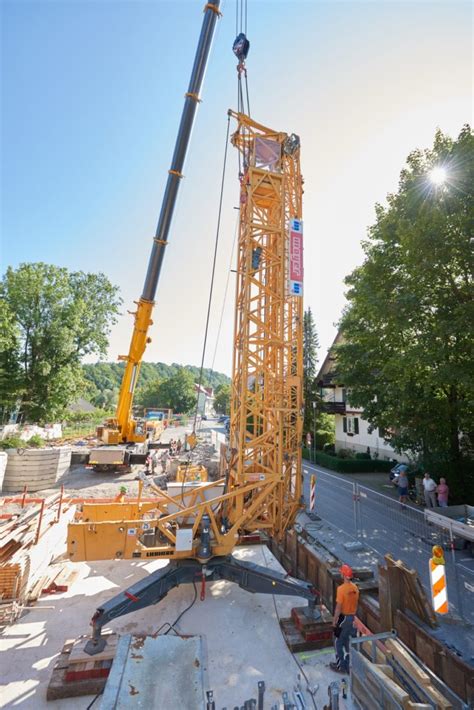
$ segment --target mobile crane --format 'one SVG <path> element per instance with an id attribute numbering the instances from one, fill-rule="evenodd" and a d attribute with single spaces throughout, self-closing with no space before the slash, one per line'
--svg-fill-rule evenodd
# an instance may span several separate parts
<path id="1" fill-rule="evenodd" d="M 275 131 L 255 122 L 242 112 L 228 111 L 237 124 L 231 140 L 241 156 L 239 242 L 238 247 L 230 435 L 225 477 L 215 482 L 181 487 L 180 494 L 174 496 L 155 488 L 157 502 L 100 504 L 83 504 L 83 520 L 69 525 L 67 550 L 72 561 L 108 559 L 166 558 L 170 563 L 123 591 L 99 608 L 92 619 L 93 635 L 86 649 L 92 656 L 106 646 L 100 630 L 109 620 L 159 602 L 175 585 L 201 580 L 203 596 L 206 581 L 225 579 L 236 583 L 247 591 L 300 596 L 308 600 L 308 615 L 316 616 L 317 595 L 311 584 L 232 557 L 232 550 L 247 533 L 262 531 L 280 540 L 293 521 L 301 505 L 302 380 L 303 376 L 302 338 L 303 304 L 302 179 L 300 171 L 300 143 L 297 135 Z M 195 64 L 203 66 L 203 46 L 200 39 Z M 217 13 L 219 1 L 206 5 L 205 12 Z M 150 321 L 147 314 L 143 328 L 147 330 Z M 149 267 L 148 273 L 156 273 L 156 267 Z M 201 38 L 207 24 L 205 17 Z"/>
<path id="2" fill-rule="evenodd" d="M 105 446 L 96 447 L 90 450 L 89 462 L 95 469 L 125 467 L 133 463 L 144 462 L 151 441 L 158 438 L 163 429 L 162 421 L 146 422 L 134 418 L 132 410 L 134 395 L 146 346 L 150 343 L 149 330 L 153 323 L 152 316 L 156 293 L 181 180 L 183 176 L 183 169 L 197 109 L 200 100 L 199 95 L 203 81 L 216 24 L 220 14 L 219 10 L 220 0 L 212 0 L 204 6 L 204 17 L 196 55 L 182 113 L 181 119 L 160 213 L 141 297 L 136 303 L 136 311 L 130 314 L 134 316 L 134 325 L 128 354 L 119 356 L 119 360 L 126 362 L 121 384 L 115 418 L 108 419 L 98 430 L 99 437 Z"/>

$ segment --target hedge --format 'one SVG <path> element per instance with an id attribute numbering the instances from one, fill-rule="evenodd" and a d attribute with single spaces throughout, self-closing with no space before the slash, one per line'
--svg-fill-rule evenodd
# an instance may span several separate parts
<path id="1" fill-rule="evenodd" d="M 332 456 L 320 451 L 316 451 L 316 463 L 329 469 L 342 473 L 355 473 L 378 472 L 389 472 L 394 465 L 392 461 L 388 461 L 376 459 L 368 460 L 340 458 L 336 456 Z M 307 448 L 303 448 L 303 458 L 310 460 L 314 459 L 314 453 L 312 456 Z"/>

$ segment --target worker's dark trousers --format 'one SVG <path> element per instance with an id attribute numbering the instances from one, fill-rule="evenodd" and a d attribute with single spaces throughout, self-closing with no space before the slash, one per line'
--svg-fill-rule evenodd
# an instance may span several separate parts
<path id="1" fill-rule="evenodd" d="M 349 656 L 350 638 L 356 636 L 356 629 L 353 627 L 354 615 L 346 615 L 340 627 L 340 634 L 336 641 L 335 648 L 336 646 L 336 662 L 339 668 L 349 673 Z"/>

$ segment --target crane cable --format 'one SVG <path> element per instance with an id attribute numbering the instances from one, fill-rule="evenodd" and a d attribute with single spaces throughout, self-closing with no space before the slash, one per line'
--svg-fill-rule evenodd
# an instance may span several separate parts
<path id="1" fill-rule="evenodd" d="M 229 265 L 223 299 L 220 318 L 216 339 L 213 356 L 211 367 L 211 374 L 214 370 L 215 361 L 219 343 L 225 308 L 226 304 L 231 271 L 234 257 L 235 245 L 238 232 L 239 222 L 239 217 L 238 215 L 235 223 L 233 240 L 231 252 L 229 261 Z"/>
<path id="2" fill-rule="evenodd" d="M 224 187 L 229 139 L 230 123 L 230 117 L 228 115 L 223 166 L 222 172 L 220 194 L 218 214 L 215 242 L 211 277 L 208 304 L 205 331 L 200 369 L 196 407 L 193 426 L 193 435 L 196 431 L 196 425 L 199 409 L 199 395 L 201 391 L 204 363 L 208 333 L 214 283 L 216 263 L 217 254 L 220 232 L 220 226 L 222 210 Z"/>

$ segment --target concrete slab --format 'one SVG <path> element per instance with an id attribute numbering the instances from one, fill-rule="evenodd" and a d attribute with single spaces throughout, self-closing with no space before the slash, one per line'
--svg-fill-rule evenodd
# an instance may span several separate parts
<path id="1" fill-rule="evenodd" d="M 180 634 L 202 636 L 207 650 L 207 661 L 204 665 L 205 690 L 213 689 L 217 708 L 241 706 L 246 699 L 257 697 L 257 681 L 264 680 L 266 685 L 265 709 L 277 704 L 282 708 L 282 692 L 286 690 L 291 694 L 298 681 L 303 688 L 308 709 L 313 706 L 306 690 L 305 673 L 311 686 L 320 685 L 315 698 L 318 707 L 322 707 L 328 698 L 327 691 L 330 681 L 341 681 L 341 676 L 332 672 L 327 665 L 334 657 L 331 649 L 298 654 L 299 667 L 285 644 L 277 618 L 289 616 L 292 606 L 301 606 L 301 599 L 294 597 L 274 597 L 261 594 L 252 595 L 229 582 L 219 581 L 208 585 L 205 601 L 197 600 L 176 626 Z M 44 598 L 13 625 L 6 628 L 0 639 L 2 678 L 0 707 L 27 710 L 67 710 L 87 707 L 93 697 L 46 702 L 46 690 L 55 661 L 66 640 L 88 632 L 90 618 L 98 606 L 116 593 L 164 564 L 159 561 L 137 561 L 79 563 L 80 578 L 67 593 Z M 160 604 L 117 619 L 108 627 L 119 634 L 152 634 L 166 622 L 172 623 L 194 598 L 192 586 L 183 586 L 172 591 Z M 266 548 L 258 546 L 236 549 L 235 556 L 282 571 L 281 566 Z M 340 709 L 352 708 L 351 700 L 340 701 Z M 181 710 L 195 710 L 184 706 Z"/>

